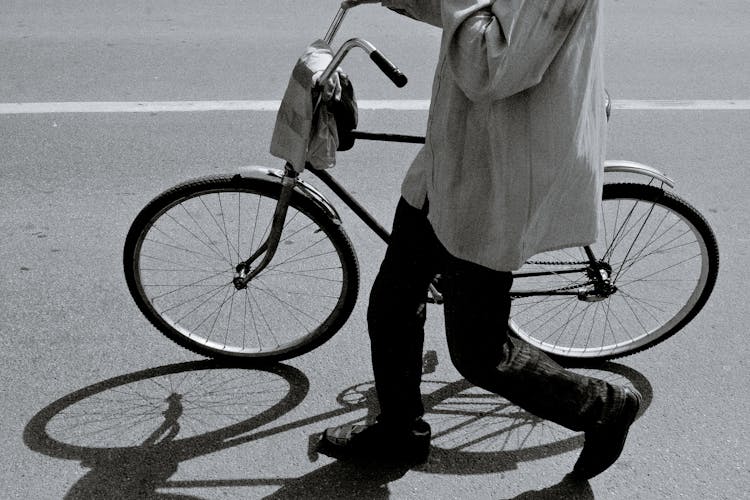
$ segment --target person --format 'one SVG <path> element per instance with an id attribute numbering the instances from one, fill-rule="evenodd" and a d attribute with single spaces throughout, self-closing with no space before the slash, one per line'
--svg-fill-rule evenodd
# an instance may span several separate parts
<path id="1" fill-rule="evenodd" d="M 406 174 L 394 218 L 392 236 L 371 291 L 367 316 L 374 376 L 380 411 L 375 423 L 332 427 L 322 433 L 318 450 L 332 457 L 405 460 L 415 464 L 428 459 L 431 428 L 425 420 L 420 390 L 426 292 L 435 274 L 441 274 L 447 343 L 454 366 L 470 383 L 499 395 L 528 412 L 584 434 L 584 446 L 572 472 L 585 480 L 605 471 L 619 457 L 642 400 L 637 390 L 567 371 L 539 350 L 507 334 L 512 274 L 531 255 L 548 250 L 589 244 L 596 241 L 606 129 L 602 61 L 601 2 L 597 0 L 382 0 L 382 6 L 442 28 L 441 49 L 434 79 L 425 143 Z M 349 6 L 375 2 L 371 0 L 349 0 Z"/>

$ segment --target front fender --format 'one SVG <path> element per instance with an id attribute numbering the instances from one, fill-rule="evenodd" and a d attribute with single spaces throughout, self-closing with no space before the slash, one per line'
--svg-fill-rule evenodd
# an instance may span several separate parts
<path id="1" fill-rule="evenodd" d="M 657 180 L 667 185 L 672 189 L 674 186 L 674 181 L 670 178 L 658 170 L 650 166 L 633 161 L 623 160 L 608 160 L 604 162 L 604 173 L 627 173 L 647 176 Z"/>
<path id="2" fill-rule="evenodd" d="M 294 190 L 300 195 L 306 198 L 319 208 L 330 218 L 337 224 L 341 224 L 341 217 L 333 206 L 324 195 L 311 185 L 301 180 L 297 179 Z M 283 170 L 260 166 L 243 166 L 239 168 L 239 174 L 242 178 L 255 179 L 267 182 L 271 182 L 280 184 L 284 174 Z"/>

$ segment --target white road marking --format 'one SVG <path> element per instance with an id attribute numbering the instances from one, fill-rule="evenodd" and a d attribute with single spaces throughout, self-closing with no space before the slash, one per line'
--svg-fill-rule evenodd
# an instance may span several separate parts
<path id="1" fill-rule="evenodd" d="M 733 110 L 750 110 L 750 100 L 620 100 L 614 99 L 613 104 L 614 109 L 629 110 L 706 110 L 710 111 Z"/>
<path id="2" fill-rule="evenodd" d="M 0 103 L 0 114 L 85 113 L 146 113 L 179 112 L 234 111 L 277 111 L 281 102 L 277 100 L 221 100 L 219 101 L 130 101 L 116 102 L 97 101 L 89 102 L 40 102 Z M 750 110 L 750 100 L 620 100 L 614 99 L 612 108 L 622 110 L 657 110 L 690 111 L 700 110 L 711 111 L 723 111 Z M 429 109 L 429 100 L 359 100 L 358 105 L 361 110 L 425 111 Z"/>

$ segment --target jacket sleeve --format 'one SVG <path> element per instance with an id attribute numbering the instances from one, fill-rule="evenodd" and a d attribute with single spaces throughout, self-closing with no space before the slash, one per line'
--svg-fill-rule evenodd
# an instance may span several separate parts
<path id="1" fill-rule="evenodd" d="M 502 99 L 532 87 L 540 82 L 544 74 L 570 33 L 585 2 L 589 0 L 443 0 L 442 8 L 444 52 L 456 83 L 471 101 Z"/>
<path id="2" fill-rule="evenodd" d="M 412 18 L 438 27 L 442 27 L 441 5 L 442 0 L 382 0 L 381 4 L 386 7 L 398 13 Z"/>

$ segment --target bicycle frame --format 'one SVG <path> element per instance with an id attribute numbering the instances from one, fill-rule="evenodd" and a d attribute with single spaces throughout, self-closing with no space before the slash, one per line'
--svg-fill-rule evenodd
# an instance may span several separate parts
<path id="1" fill-rule="evenodd" d="M 582 268 L 568 269 L 556 272 L 513 272 L 514 280 L 526 277 L 583 272 L 588 273 L 595 285 L 595 297 L 603 297 L 614 292 L 614 287 L 609 282 L 609 276 L 610 270 L 607 265 L 598 260 L 588 245 L 584 249 L 589 260 L 588 265 Z M 376 234 L 388 245 L 390 239 L 390 233 L 339 183 L 326 170 L 309 170 L 330 189 Z M 424 143 L 424 137 L 364 133 L 355 131 L 355 137 L 372 139 L 376 136 L 386 136 L 383 140 L 395 142 L 415 142 L 419 139 Z M 513 291 L 513 297 L 544 295 L 581 295 L 580 290 L 563 291 L 558 290 L 544 292 L 534 291 Z M 437 291 L 434 286 L 431 290 L 434 296 Z M 439 303 L 440 299 L 436 297 L 435 301 Z"/>

